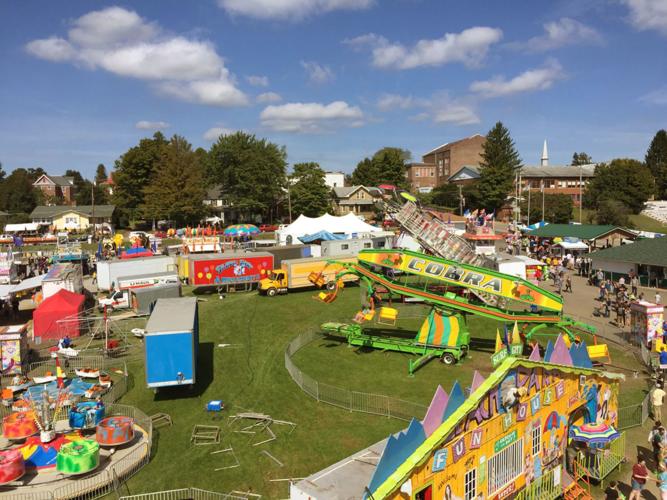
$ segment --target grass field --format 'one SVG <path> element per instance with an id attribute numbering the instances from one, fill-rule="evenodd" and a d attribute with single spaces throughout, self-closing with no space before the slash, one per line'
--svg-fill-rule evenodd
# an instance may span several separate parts
<path id="1" fill-rule="evenodd" d="M 300 390 L 284 369 L 284 348 L 294 337 L 327 321 L 348 321 L 359 307 L 358 289 L 350 288 L 333 304 L 326 305 L 312 299 L 314 292 L 300 292 L 272 298 L 250 294 L 229 294 L 223 301 L 215 294 L 201 296 L 200 309 L 200 378 L 194 390 L 182 389 L 155 394 L 146 388 L 141 363 L 131 363 L 131 389 L 121 402 L 139 407 L 147 414 L 165 412 L 172 416 L 175 425 L 156 431 L 153 459 L 127 486 L 131 494 L 192 486 L 216 491 L 251 490 L 271 498 L 286 498 L 287 483 L 273 482 L 269 479 L 306 476 L 405 427 L 405 422 L 389 418 L 350 412 L 315 401 Z M 475 366 L 485 375 L 491 371 L 489 357 L 492 347 L 482 351 L 475 350 L 462 363 L 448 367 L 434 360 L 410 378 L 407 372 L 407 356 L 395 353 L 356 350 L 333 340 L 315 340 L 296 354 L 295 361 L 302 370 L 319 380 L 344 388 L 389 395 L 428 405 L 438 383 L 448 390 L 455 379 L 468 386 Z M 228 424 L 228 415 L 247 410 L 270 414 L 275 418 L 294 422 L 299 425 L 289 437 L 281 427 L 273 429 L 281 432 L 277 440 L 257 447 L 251 445 L 267 437 L 233 433 Z M 221 446 L 191 446 L 188 441 L 194 424 L 221 425 L 223 434 Z M 621 406 L 642 400 L 645 385 L 642 380 L 629 378 L 622 386 Z M 492 345 L 496 324 L 490 321 L 472 318 L 469 326 L 474 337 Z M 412 332 L 418 327 L 426 311 L 418 306 L 401 311 L 400 326 Z M 215 420 L 204 411 L 206 401 L 223 398 L 227 405 L 223 419 Z M 212 469 L 232 464 L 229 457 L 209 452 L 232 445 L 242 466 L 217 472 Z M 613 348 L 612 361 L 620 366 L 635 366 L 636 362 L 626 353 Z M 264 448 L 285 464 L 280 468 L 259 452 Z M 231 344 L 222 349 L 218 344 Z"/>
<path id="2" fill-rule="evenodd" d="M 633 226 L 633 229 L 650 232 L 667 233 L 667 225 L 663 224 L 656 220 L 641 214 L 629 214 L 629 219 Z M 584 209 L 582 216 L 582 221 L 585 225 L 589 219 L 589 216 L 594 212 L 590 210 Z M 575 208 L 573 211 L 573 221 L 579 221 L 579 209 Z"/>

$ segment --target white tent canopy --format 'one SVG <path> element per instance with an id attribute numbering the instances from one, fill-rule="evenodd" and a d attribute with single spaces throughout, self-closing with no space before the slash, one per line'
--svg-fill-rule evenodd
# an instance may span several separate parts
<path id="1" fill-rule="evenodd" d="M 35 223 L 23 223 L 21 224 L 7 224 L 5 227 L 5 232 L 31 232 L 39 230 L 39 224 Z"/>
<path id="2" fill-rule="evenodd" d="M 0 285 L 0 299 L 5 300 L 12 294 L 41 287 L 43 279 L 45 278 L 46 274 L 40 275 L 25 279 L 17 284 Z"/>
<path id="3" fill-rule="evenodd" d="M 328 214 L 316 218 L 312 218 L 301 215 L 291 224 L 277 231 L 276 233 L 280 244 L 286 244 L 290 239 L 290 243 L 298 243 L 298 238 L 321 231 L 327 231 L 334 234 L 344 234 L 349 238 L 355 237 L 360 233 L 367 233 L 380 231 L 380 229 L 362 221 L 352 213 L 339 217 Z"/>

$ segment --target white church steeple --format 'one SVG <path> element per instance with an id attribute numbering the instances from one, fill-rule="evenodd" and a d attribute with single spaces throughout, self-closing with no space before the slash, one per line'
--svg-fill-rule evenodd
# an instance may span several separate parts
<path id="1" fill-rule="evenodd" d="M 549 164 L 548 154 L 547 145 L 547 141 L 545 138 L 543 146 L 543 150 L 541 160 L 541 166 L 546 168 Z"/>

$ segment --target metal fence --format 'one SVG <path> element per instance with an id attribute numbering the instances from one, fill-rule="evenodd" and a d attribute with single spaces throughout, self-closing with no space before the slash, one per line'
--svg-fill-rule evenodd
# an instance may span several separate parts
<path id="1" fill-rule="evenodd" d="M 347 410 L 375 414 L 409 421 L 413 418 L 422 419 L 426 413 L 427 407 L 423 405 L 383 395 L 354 391 L 319 382 L 301 371 L 292 360 L 292 356 L 301 348 L 316 339 L 321 338 L 320 334 L 313 332 L 308 332 L 298 336 L 289 344 L 285 352 L 285 367 L 293 380 L 304 392 L 320 402 L 327 403 Z"/>
<path id="2" fill-rule="evenodd" d="M 140 494 L 120 497 L 120 500 L 247 500 L 249 496 L 240 496 L 237 494 L 228 494 L 204 490 L 196 488 L 185 488 L 180 489 Z"/>
<path id="3" fill-rule="evenodd" d="M 129 451 L 119 459 L 117 455 L 124 452 L 116 451 L 114 463 L 100 472 L 84 477 L 80 477 L 73 481 L 65 481 L 60 487 L 56 482 L 50 491 L 1 493 L 1 498 L 9 500 L 64 500 L 73 499 L 92 500 L 109 494 L 119 489 L 122 483 L 131 477 L 150 461 L 150 457 L 153 431 L 151 418 L 134 407 L 116 404 L 112 404 L 107 407 L 106 416 L 125 416 L 133 418 L 138 426 L 146 432 L 146 442 Z"/>

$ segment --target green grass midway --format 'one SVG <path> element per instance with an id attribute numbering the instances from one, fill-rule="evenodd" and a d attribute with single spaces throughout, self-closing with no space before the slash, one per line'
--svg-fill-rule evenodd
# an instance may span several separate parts
<path id="1" fill-rule="evenodd" d="M 174 426 L 156 430 L 154 453 L 151 462 L 127 483 L 131 494 L 192 486 L 216 491 L 251 490 L 270 498 L 286 498 L 287 483 L 269 481 L 278 478 L 305 477 L 405 427 L 406 423 L 395 419 L 347 411 L 315 401 L 300 390 L 284 369 L 284 351 L 288 343 L 300 333 L 313 330 L 326 321 L 349 321 L 359 307 L 359 290 L 351 287 L 341 294 L 337 301 L 327 305 L 313 299 L 314 291 L 303 291 L 273 298 L 263 297 L 254 293 L 230 294 L 222 301 L 216 294 L 199 296 L 207 300 L 200 302 L 200 346 L 199 381 L 195 389 L 165 390 L 157 395 L 146 388 L 142 363 L 130 364 L 131 388 L 121 402 L 138 407 L 148 415 L 163 411 L 173 416 Z M 492 346 L 484 351 L 473 350 L 467 360 L 449 367 L 433 360 L 412 377 L 407 374 L 408 356 L 396 353 L 359 350 L 332 339 L 315 340 L 296 354 L 295 361 L 302 370 L 319 380 L 343 388 L 393 396 L 427 405 L 439 383 L 448 391 L 456 378 L 467 387 L 475 367 L 488 376 Z M 275 441 L 259 446 L 251 445 L 269 436 L 232 433 L 227 416 L 241 411 L 253 411 L 269 414 L 276 419 L 292 421 L 299 425 L 290 436 L 286 435 L 287 428 L 273 427 L 280 437 Z M 223 434 L 220 446 L 190 446 L 190 435 L 194 424 L 221 425 Z M 418 307 L 400 307 L 399 327 L 412 336 L 427 311 Z M 497 324 L 489 320 L 471 318 L 470 325 L 472 336 L 492 344 Z M 629 377 L 621 390 L 621 405 L 641 400 L 645 385 L 642 380 Z M 228 405 L 221 420 L 215 420 L 205 412 L 206 401 L 222 398 Z M 213 469 L 231 464 L 230 456 L 209 453 L 232 445 L 242 466 L 217 472 Z M 612 348 L 613 363 L 622 366 L 636 366 L 636 360 L 621 350 Z M 260 452 L 264 448 L 285 464 L 280 468 Z M 232 344 L 223 349 L 217 344 Z"/>

